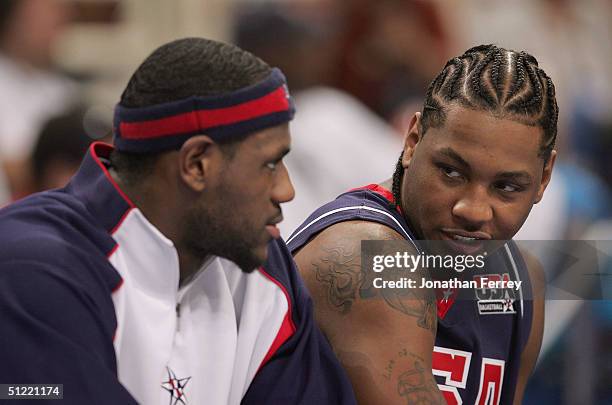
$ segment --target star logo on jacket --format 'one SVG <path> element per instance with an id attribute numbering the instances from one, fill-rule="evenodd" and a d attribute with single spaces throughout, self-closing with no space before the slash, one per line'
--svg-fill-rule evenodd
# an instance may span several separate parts
<path id="1" fill-rule="evenodd" d="M 185 387 L 191 378 L 192 377 L 178 378 L 177 379 L 176 375 L 170 368 L 166 367 L 168 375 L 167 381 L 162 381 L 162 388 L 169 392 L 170 396 L 170 405 L 187 404 L 187 398 L 185 394 Z"/>

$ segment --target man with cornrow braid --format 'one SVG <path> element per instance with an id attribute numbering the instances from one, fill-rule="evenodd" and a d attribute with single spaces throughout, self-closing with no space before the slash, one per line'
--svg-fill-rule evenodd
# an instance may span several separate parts
<path id="1" fill-rule="evenodd" d="M 282 159 L 290 149 L 289 123 L 295 110 L 282 72 L 236 46 L 201 38 L 186 38 L 167 43 L 153 52 L 133 74 L 115 110 L 114 146 L 95 142 L 86 154 L 79 170 L 66 187 L 37 194 L 0 210 L 0 382 L 63 384 L 63 404 L 355 404 L 349 380 L 314 321 L 312 303 L 276 224 L 282 219 L 281 204 L 293 199 L 294 191 Z"/>
<path id="2" fill-rule="evenodd" d="M 540 348 L 543 325 L 543 273 L 537 261 L 522 251 L 510 240 L 521 227 L 534 204 L 541 200 L 554 166 L 558 111 L 553 83 L 532 55 L 486 44 L 468 50 L 462 55 L 451 59 L 428 87 L 422 111 L 414 114 L 392 179 L 349 191 L 312 213 L 287 241 L 315 302 L 316 318 L 352 380 L 360 404 L 438 404 L 519 404 Z M 361 263 L 362 240 L 407 240 L 411 254 L 443 253 L 476 255 L 488 245 L 484 271 L 467 274 L 468 280 L 485 274 L 522 282 L 521 291 L 498 308 L 479 301 L 475 290 L 447 289 L 374 288 L 373 278 L 385 273 L 372 274 L 372 263 Z M 421 267 L 415 272 L 387 273 L 388 279 L 440 277 Z"/>

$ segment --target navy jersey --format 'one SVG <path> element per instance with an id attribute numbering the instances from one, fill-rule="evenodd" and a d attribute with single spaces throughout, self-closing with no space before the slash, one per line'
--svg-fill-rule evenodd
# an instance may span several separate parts
<path id="1" fill-rule="evenodd" d="M 520 365 L 520 357 L 529 335 L 532 321 L 532 302 L 526 298 L 531 296 L 527 268 L 515 243 L 509 242 L 486 259 L 487 275 L 495 274 L 501 279 L 523 281 L 521 289 L 512 300 L 508 296 L 497 297 L 487 290 L 465 290 L 475 295 L 469 299 L 457 299 L 457 291 L 437 291 L 438 325 L 432 361 L 432 370 L 441 391 L 449 404 L 512 404 Z M 392 228 L 406 239 L 412 241 L 419 250 L 418 244 L 401 213 L 394 205 L 392 194 L 387 190 L 377 185 L 370 185 L 343 194 L 333 201 L 316 210 L 293 234 L 288 240 L 289 249 L 295 253 L 321 231 L 339 222 L 360 220 L 376 222 Z"/>
<path id="2" fill-rule="evenodd" d="M 112 147 L 98 143 L 91 147 L 78 172 L 65 188 L 36 194 L 0 210 L 0 383 L 64 384 L 63 404 L 165 404 L 169 403 L 286 404 L 355 404 L 349 381 L 326 340 L 314 323 L 311 300 L 298 274 L 289 251 L 282 240 L 272 240 L 268 246 L 268 260 L 259 270 L 246 274 L 223 258 L 209 258 L 201 271 L 179 290 L 178 256 L 172 243 L 153 227 L 114 182 L 106 167 Z"/>

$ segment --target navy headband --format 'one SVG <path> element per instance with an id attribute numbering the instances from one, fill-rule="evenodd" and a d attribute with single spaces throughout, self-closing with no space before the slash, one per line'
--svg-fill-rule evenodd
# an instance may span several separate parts
<path id="1" fill-rule="evenodd" d="M 114 120 L 114 143 L 117 150 L 136 153 L 150 153 L 180 148 L 187 139 L 197 134 L 204 134 L 216 141 L 228 140 L 290 121 L 293 117 L 295 109 L 287 88 L 285 78 L 280 69 L 274 68 L 266 79 L 254 85 L 221 96 L 191 97 L 178 101 L 140 108 L 127 108 L 118 104 L 115 109 Z"/>

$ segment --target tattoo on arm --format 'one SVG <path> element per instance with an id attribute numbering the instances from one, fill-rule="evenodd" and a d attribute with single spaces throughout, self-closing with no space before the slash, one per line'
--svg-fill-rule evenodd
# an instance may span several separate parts
<path id="1" fill-rule="evenodd" d="M 406 404 L 444 404 L 443 399 L 439 392 L 435 381 L 424 365 L 424 360 L 419 356 L 409 352 L 405 348 L 399 351 L 396 358 L 390 360 L 383 374 L 383 378 L 391 382 L 397 380 L 397 391 L 398 395 L 406 400 Z M 393 378 L 394 374 L 398 377 Z"/>
<path id="2" fill-rule="evenodd" d="M 327 285 L 327 298 L 330 305 L 338 310 L 343 314 L 348 314 L 356 298 L 366 299 L 382 296 L 388 306 L 406 315 L 416 318 L 418 326 L 435 334 L 437 325 L 436 302 L 433 292 L 410 289 L 377 289 L 373 287 L 373 278 L 378 275 L 372 272 L 365 272 L 361 265 L 360 249 L 339 243 L 330 248 L 321 248 L 322 252 L 319 258 L 311 264 L 315 272 L 316 280 Z M 385 274 L 385 280 L 399 280 L 406 273 L 398 270 L 387 270 Z"/>
<path id="3" fill-rule="evenodd" d="M 356 297 L 358 291 L 363 283 L 364 278 L 359 261 L 359 252 L 341 245 L 329 249 L 323 248 L 322 250 L 326 253 L 316 262 L 312 263 L 315 273 L 317 281 L 324 283 L 328 285 L 328 302 L 344 314 L 349 312 Z"/>
<path id="4" fill-rule="evenodd" d="M 435 335 L 437 327 L 437 308 L 435 298 L 433 292 L 419 290 L 417 294 L 423 296 L 418 296 L 412 291 L 392 289 L 382 289 L 382 295 L 389 306 L 407 315 L 417 318 L 417 325 L 422 328 L 429 330 Z"/>

